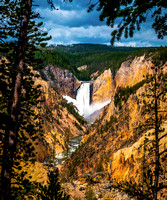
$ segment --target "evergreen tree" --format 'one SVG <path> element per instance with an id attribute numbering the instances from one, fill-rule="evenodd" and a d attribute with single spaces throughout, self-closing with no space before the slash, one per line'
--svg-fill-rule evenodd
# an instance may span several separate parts
<path id="1" fill-rule="evenodd" d="M 146 89 L 146 93 L 142 94 L 145 98 L 143 101 L 145 105 L 146 109 L 145 110 L 146 113 L 150 114 L 150 117 L 146 120 L 146 124 L 150 129 L 153 128 L 153 132 L 149 134 L 153 135 L 153 139 L 147 138 L 146 139 L 146 151 L 148 151 L 148 154 L 150 158 L 145 174 L 149 174 L 150 178 L 152 179 L 150 182 L 150 186 L 152 190 L 152 196 L 153 200 L 157 200 L 158 193 L 162 191 L 163 188 L 164 190 L 165 184 L 165 180 L 161 179 L 160 176 L 165 173 L 165 168 L 163 167 L 164 161 L 166 165 L 165 159 L 167 155 L 167 149 L 165 146 L 163 150 L 161 145 L 162 139 L 167 137 L 167 134 L 163 126 L 164 121 L 167 119 L 166 112 L 166 104 L 164 104 L 164 107 L 161 106 L 163 102 L 165 103 L 167 99 L 166 95 L 167 89 L 167 75 L 164 71 L 163 67 L 164 63 L 165 65 L 167 52 L 162 48 L 160 52 L 156 52 L 152 58 L 152 61 L 154 65 L 152 68 L 152 73 L 151 75 L 147 75 L 147 77 L 150 81 L 150 82 Z"/>
<path id="2" fill-rule="evenodd" d="M 144 87 L 146 91 L 142 93 L 142 101 L 145 106 L 145 110 L 144 110 L 143 114 L 146 119 L 145 123 L 140 126 L 147 126 L 148 130 L 150 130 L 148 135 L 145 135 L 144 144 L 143 143 L 144 148 L 143 152 L 142 169 L 142 182 L 138 183 L 126 182 L 122 184 L 118 184 L 117 187 L 118 187 L 130 195 L 139 199 L 157 200 L 159 196 L 164 199 L 165 195 L 163 192 L 164 188 L 166 188 L 165 178 L 164 178 L 166 171 L 165 171 L 167 152 L 167 147 L 161 145 L 163 144 L 162 140 L 167 138 L 167 134 L 164 127 L 164 123 L 167 118 L 166 112 L 167 104 L 166 106 L 167 78 L 167 73 L 165 73 L 164 65 L 166 62 L 166 57 L 167 55 L 166 48 L 161 48 L 156 52 L 152 56 L 152 63 L 154 64 L 152 67 L 152 73 L 146 75 L 147 83 Z"/>
<path id="3" fill-rule="evenodd" d="M 17 170 L 21 170 L 20 161 L 28 161 L 29 157 L 33 159 L 34 155 L 33 149 L 29 137 L 32 140 L 36 140 L 36 135 L 41 127 L 39 118 L 34 111 L 34 106 L 38 106 L 40 93 L 39 86 L 34 86 L 34 80 L 39 75 L 35 75 L 29 65 L 36 65 L 37 61 L 34 60 L 34 55 L 36 50 L 39 45 L 44 46 L 42 42 L 49 39 L 46 37 L 47 33 L 40 33 L 40 28 L 43 23 L 37 23 L 33 20 L 39 18 L 39 14 L 32 11 L 32 0 L 20 1 L 9 1 L 1 0 L 1 19 L 2 25 L 0 33 L 2 36 L 0 51 L 4 54 L 6 58 L 1 58 L 0 72 L 2 88 L 0 92 L 1 104 L 0 119 L 1 117 L 1 126 L 0 128 L 2 133 L 1 138 L 1 162 L 2 166 L 1 175 L 1 199 L 13 199 L 17 198 L 12 189 L 13 185 L 18 185 L 22 184 L 22 190 L 27 187 L 24 174 L 23 172 L 19 178 L 17 175 Z"/>
<path id="4" fill-rule="evenodd" d="M 167 18 L 167 12 L 166 14 L 167 5 L 166 1 L 162 1 L 156 0 L 155 1 L 149 0 L 145 1 L 133 0 L 135 1 L 130 0 L 126 1 L 104 0 L 99 0 L 91 4 L 88 11 L 91 11 L 96 5 L 97 7 L 97 11 L 100 11 L 100 20 L 102 21 L 106 19 L 107 25 L 114 29 L 111 34 L 112 38 L 111 41 L 112 45 L 116 40 L 120 40 L 120 39 L 123 33 L 125 38 L 132 37 L 133 37 L 134 31 L 137 30 L 139 31 L 143 22 L 146 22 L 147 18 L 150 17 L 152 21 L 152 27 L 155 31 L 159 39 L 163 39 L 167 34 L 167 26 L 166 22 Z M 116 28 L 113 26 L 117 24 Z"/>
<path id="5" fill-rule="evenodd" d="M 41 31 L 42 23 L 37 23 L 37 21 L 40 17 L 39 13 L 35 13 L 32 8 L 33 4 L 33 0 L 0 0 L 0 20 L 1 24 L 0 31 L 0 50 L 1 54 L 0 69 L 0 83 L 2 87 L 0 89 L 0 98 L 1 102 L 0 107 L 0 117 L 1 125 L 0 123 L 1 141 L 0 143 L 1 147 L 1 166 L 2 164 L 1 173 L 0 194 L 1 199 L 22 199 L 26 198 L 30 199 L 36 196 L 34 192 L 37 183 L 31 183 L 26 177 L 26 172 L 21 171 L 23 163 L 25 166 L 27 161 L 34 161 L 34 148 L 32 145 L 31 141 L 36 142 L 37 140 L 37 136 L 41 137 L 40 135 L 42 126 L 40 116 L 35 113 L 34 108 L 35 107 L 39 108 L 40 98 L 40 86 L 35 86 L 34 82 L 38 75 L 34 74 L 32 69 L 36 67 L 39 61 L 40 60 L 34 59 L 35 52 L 40 48 L 46 45 L 45 41 L 50 39 L 45 32 Z M 53 9 L 54 7 L 52 0 L 47 0 Z"/>
<path id="6" fill-rule="evenodd" d="M 69 196 L 62 192 L 64 191 L 61 191 L 61 184 L 60 186 L 58 175 L 59 175 L 58 170 L 56 167 L 55 171 L 50 171 L 48 174 L 49 179 L 48 182 L 47 186 L 45 186 L 39 185 L 39 189 L 40 191 L 38 195 L 38 199 L 47 200 L 68 200 L 69 198 Z"/>

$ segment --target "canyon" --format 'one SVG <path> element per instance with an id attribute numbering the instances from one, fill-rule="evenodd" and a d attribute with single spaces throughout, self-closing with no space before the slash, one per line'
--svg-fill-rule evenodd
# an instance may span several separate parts
<path id="1" fill-rule="evenodd" d="M 147 73 L 152 75 L 153 71 L 153 64 L 150 58 L 143 55 L 132 60 L 128 60 L 122 63 L 116 73 L 112 73 L 112 69 L 107 69 L 94 80 L 87 82 L 78 80 L 73 74 L 66 70 L 49 65 L 43 69 L 43 76 L 35 80 L 36 84 L 41 85 L 42 93 L 41 97 L 44 101 L 41 110 L 36 109 L 36 112 L 44 117 L 44 138 L 38 138 L 38 146 L 34 145 L 37 153 L 36 158 L 37 160 L 34 168 L 28 167 L 28 173 L 32 175 L 32 179 L 46 184 L 47 165 L 42 163 L 44 160 L 52 155 L 54 148 L 54 155 L 61 153 L 66 149 L 65 141 L 67 137 L 72 138 L 82 136 L 82 143 L 76 151 L 68 159 L 68 163 L 64 160 L 59 167 L 62 181 L 66 175 L 66 166 L 68 165 L 68 176 L 73 184 L 66 182 L 62 184 L 65 191 L 71 195 L 73 199 L 85 199 L 85 192 L 90 186 L 95 191 L 97 197 L 102 195 L 104 199 L 134 199 L 129 196 L 115 189 L 110 190 L 110 182 L 108 176 L 110 174 L 112 178 L 112 182 L 133 181 L 137 183 L 141 182 L 143 151 L 142 146 L 146 136 L 150 138 L 151 129 L 142 127 L 141 124 L 144 124 L 148 116 L 143 113 L 145 108 L 142 102 L 141 94 L 146 91 L 147 85 L 144 81 Z M 127 88 L 134 88 L 132 92 L 127 91 L 127 95 L 125 99 L 116 101 L 116 94 L 121 94 L 120 91 Z M 167 127 L 166 122 L 167 115 L 164 111 L 161 115 L 164 119 L 161 126 L 166 130 Z M 167 137 L 163 137 L 160 151 L 164 151 L 167 143 Z M 167 103 L 164 102 L 160 105 L 163 111 L 167 108 Z M 163 73 L 166 74 L 167 70 L 167 63 L 163 64 Z M 43 175 L 39 178 L 39 169 Z M 166 189 L 163 193 L 166 194 Z"/>
<path id="2" fill-rule="evenodd" d="M 98 175 L 98 171 L 108 174 L 110 171 L 113 180 L 117 180 L 117 182 L 128 181 L 132 180 L 138 183 L 141 181 L 142 173 L 142 168 L 143 144 L 146 137 L 150 137 L 150 131 L 153 131 L 148 128 L 144 128 L 140 125 L 145 123 L 147 116 L 143 115 L 144 105 L 141 100 L 141 94 L 146 91 L 146 85 L 143 81 L 147 73 L 152 74 L 153 73 L 152 69 L 153 65 L 150 58 L 145 58 L 146 56 L 136 57 L 132 60 L 125 61 L 115 75 L 113 75 L 110 69 L 104 71 L 92 84 L 92 103 L 103 103 L 107 100 L 111 101 L 101 111 L 87 134 L 85 134 L 82 140 L 83 144 L 76 153 L 72 155 L 68 164 L 69 171 L 73 178 L 81 181 L 76 183 L 79 189 L 85 184 L 87 179 L 85 174 L 97 174 L 97 178 L 96 176 L 91 183 L 98 182 L 98 184 L 93 184 L 94 190 L 99 190 L 98 194 L 102 193 L 105 198 L 111 198 L 111 193 L 107 191 L 99 188 L 106 184 L 108 188 L 110 184 L 103 181 L 108 179 L 106 174 L 104 179 Z M 142 84 L 131 93 L 126 100 L 121 102 L 121 108 L 115 105 L 114 98 L 116 93 L 123 88 L 135 88 L 137 84 Z M 160 151 L 164 151 L 167 143 L 167 137 L 163 137 Z M 166 131 L 166 114 L 164 111 L 163 116 L 164 120 L 162 125 Z M 161 104 L 162 111 L 166 109 L 167 104 L 165 102 Z M 166 62 L 163 67 L 163 73 L 166 74 L 167 66 Z M 130 199 L 130 197 L 120 197 L 120 199 Z M 83 189 L 84 192 L 87 189 Z"/>

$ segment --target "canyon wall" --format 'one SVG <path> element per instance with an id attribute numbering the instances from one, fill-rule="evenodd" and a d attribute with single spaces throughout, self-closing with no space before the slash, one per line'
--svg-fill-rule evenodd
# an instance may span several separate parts
<path id="1" fill-rule="evenodd" d="M 35 164 L 29 163 L 25 166 L 23 162 L 23 170 L 27 171 L 27 176 L 30 175 L 32 181 L 37 181 L 43 184 L 47 184 L 48 179 L 47 172 L 48 168 L 43 163 L 44 160 L 52 155 L 62 152 L 66 149 L 65 144 L 68 136 L 70 138 L 82 135 L 86 132 L 87 128 L 87 122 L 82 117 L 77 114 L 79 113 L 74 112 L 74 109 L 72 105 L 67 106 L 66 100 L 64 100 L 62 96 L 56 91 L 54 89 L 49 82 L 44 80 L 40 77 L 35 79 L 35 85 L 41 85 L 41 97 L 40 97 L 42 101 L 39 106 L 41 108 L 34 107 L 36 113 L 42 118 L 43 122 L 42 127 L 42 132 L 37 134 L 37 138 L 36 142 L 30 139 L 35 149 L 36 155 L 36 160 Z M 38 72 L 32 72 L 34 73 L 39 74 Z"/>
<path id="2" fill-rule="evenodd" d="M 92 103 L 99 103 L 104 102 L 110 100 L 113 94 L 113 92 L 115 88 L 114 80 L 112 74 L 111 70 L 109 69 L 107 70 L 105 70 L 104 73 L 101 74 L 96 80 L 92 82 L 93 87 L 92 90 Z"/>
<path id="3" fill-rule="evenodd" d="M 56 153 L 62 152 L 65 148 L 64 143 L 65 140 L 67 135 L 68 134 L 70 138 L 75 137 L 81 135 L 83 135 L 86 130 L 87 126 L 87 122 L 81 117 L 76 113 L 75 117 L 72 111 L 71 113 L 70 107 L 67 108 L 67 104 L 63 97 L 58 93 L 51 87 L 50 83 L 46 81 L 41 78 L 37 78 L 35 82 L 36 85 L 40 85 L 42 90 L 41 97 L 43 101 L 40 106 L 41 108 L 39 109 L 35 108 L 36 111 L 43 120 L 43 128 L 44 140 L 43 138 L 39 136 L 39 143 L 37 147 L 35 148 L 37 152 L 37 159 L 38 161 L 42 161 L 46 158 L 50 156 L 55 147 Z"/>
<path id="4" fill-rule="evenodd" d="M 78 88 L 81 84 L 81 82 L 67 70 L 64 70 L 58 67 L 55 67 L 51 65 L 49 65 L 45 67 L 43 71 L 44 75 L 44 77 L 51 85 L 53 87 L 62 95 L 67 95 L 73 98 L 77 97 L 76 96 L 76 93 Z"/>
<path id="5" fill-rule="evenodd" d="M 111 103 L 105 107 L 98 120 L 94 124 L 88 134 L 84 136 L 83 140 L 84 144 L 80 150 L 83 153 L 79 156 L 76 154 L 71 160 L 71 166 L 75 166 L 75 168 L 71 169 L 78 177 L 85 173 L 94 173 L 99 170 L 109 173 L 109 167 L 113 178 L 119 181 L 132 179 L 137 181 L 141 181 L 141 173 L 143 150 L 142 146 L 144 141 L 145 135 L 149 137 L 151 130 L 149 130 L 147 126 L 142 126 L 148 117 L 148 114 L 142 113 L 145 109 L 143 102 L 142 104 L 141 94 L 146 91 L 146 85 L 144 81 L 146 73 L 152 73 L 152 67 L 153 65 L 150 58 L 146 58 L 143 56 L 124 62 L 113 78 L 111 71 L 105 71 L 100 77 L 95 80 L 104 84 L 94 82 L 96 86 L 94 90 L 93 97 L 94 101 L 103 100 L 103 95 L 108 94 L 108 98 L 111 98 Z M 133 91 L 128 94 L 128 89 L 126 92 L 127 98 L 116 105 L 114 99 L 115 94 L 123 88 L 128 88 L 126 87 L 133 88 Z M 167 137 L 163 137 L 160 151 L 162 151 L 166 148 L 165 144 L 167 143 Z M 167 103 L 165 102 L 160 105 L 162 109 L 167 108 Z M 166 63 L 163 67 L 163 72 L 166 73 L 167 66 Z M 162 124 L 163 128 L 167 128 L 165 120 Z"/>

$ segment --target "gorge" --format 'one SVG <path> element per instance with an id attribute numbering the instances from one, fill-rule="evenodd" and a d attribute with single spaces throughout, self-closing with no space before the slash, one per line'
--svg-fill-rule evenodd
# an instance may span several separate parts
<path id="1" fill-rule="evenodd" d="M 150 53 L 148 57 L 144 55 L 129 59 L 122 63 L 117 72 L 110 68 L 105 69 L 101 72 L 97 71 L 97 77 L 89 81 L 80 81 L 73 73 L 66 69 L 49 64 L 40 71 L 34 71 L 33 73 L 39 76 L 35 78 L 35 85 L 41 85 L 40 104 L 36 107 L 32 107 L 37 115 L 43 119 L 42 127 L 43 135 L 38 132 L 36 136 L 36 141 L 31 141 L 35 151 L 35 164 L 23 165 L 23 170 L 27 171 L 27 176 L 31 176 L 31 180 L 47 185 L 48 178 L 47 173 L 59 167 L 61 185 L 64 191 L 71 196 L 71 199 L 85 199 L 88 192 L 93 191 L 97 199 L 111 199 L 130 200 L 134 199 L 133 195 L 129 196 L 124 189 L 120 191 L 118 187 L 123 187 L 122 183 L 134 183 L 138 188 L 142 190 L 140 183 L 143 184 L 144 168 L 154 159 L 153 152 L 143 148 L 145 141 L 151 141 L 155 135 L 154 127 L 146 122 L 154 117 L 154 109 L 147 112 L 146 103 L 150 105 L 154 105 L 154 95 L 151 99 L 143 95 L 152 95 L 147 93 L 151 88 L 150 80 L 146 79 L 146 75 L 150 76 L 155 74 L 154 67 Z M 161 62 L 161 67 L 157 70 L 159 74 L 156 78 L 162 78 L 157 86 L 163 97 L 158 99 L 158 115 L 160 127 L 159 140 L 160 142 L 159 149 L 160 154 L 166 153 L 166 149 L 167 139 L 166 134 L 167 124 L 166 126 L 167 118 L 166 110 L 167 106 L 166 99 L 166 77 L 167 67 L 166 56 L 163 56 Z M 160 159 L 161 167 L 159 182 L 165 184 L 166 176 L 165 167 L 167 164 L 165 159 Z M 58 159 L 58 162 L 54 162 L 48 163 L 48 158 L 54 158 Z M 162 192 L 163 199 L 167 193 L 166 189 L 163 187 Z M 148 168 L 153 172 L 154 166 Z M 88 70 L 89 66 L 87 68 L 82 70 Z M 159 55 L 157 50 L 156 55 Z M 28 139 L 31 140 L 30 135 Z"/>
<path id="2" fill-rule="evenodd" d="M 141 56 L 123 63 L 117 73 L 113 77 L 111 70 L 105 70 L 94 82 L 91 99 L 95 102 L 101 102 L 109 96 L 110 98 L 110 103 L 102 111 L 98 118 L 92 126 L 87 134 L 84 135 L 82 141 L 83 143 L 80 148 L 75 154 L 73 154 L 68 163 L 69 173 L 76 179 L 84 182 L 81 177 L 86 176 L 83 174 L 95 174 L 100 172 L 105 174 L 111 172 L 113 180 L 122 181 L 126 181 L 135 180 L 136 184 L 140 182 L 142 177 L 142 161 L 143 149 L 141 148 L 144 142 L 145 137 L 151 138 L 149 133 L 153 131 L 150 127 L 145 128 L 140 124 L 144 124 L 146 115 L 143 116 L 144 105 L 141 101 L 141 95 L 146 89 L 147 84 L 144 79 L 144 75 L 148 73 L 153 73 L 153 64 L 150 58 L 145 59 L 145 56 Z M 110 184 L 105 182 L 108 178 L 103 179 L 94 177 L 92 182 L 96 182 L 98 178 L 98 184 L 91 184 L 95 191 L 98 190 L 107 198 L 112 198 L 110 192 L 104 192 L 101 185 Z M 84 101 L 83 93 L 89 94 L 89 84 L 81 83 L 81 91 L 78 91 L 80 99 L 81 98 L 79 102 L 83 102 L 88 106 L 90 99 L 88 95 L 87 100 L 89 101 Z M 162 101 L 160 105 L 163 113 L 161 116 L 165 120 L 161 123 L 165 131 L 166 129 L 166 116 L 165 111 L 167 104 Z M 160 151 L 162 152 L 166 150 L 167 137 L 163 137 L 162 136 Z M 166 74 L 167 67 L 165 60 L 163 67 L 163 73 Z M 129 197 L 123 197 L 119 199 L 132 199 Z M 116 94 L 118 94 L 118 98 L 116 102 Z M 83 113 L 83 107 L 81 107 L 81 113 Z M 163 190 L 165 196 L 167 191 Z M 82 186 L 76 185 L 80 188 Z M 89 107 L 90 110 L 91 105 Z"/>
<path id="3" fill-rule="evenodd" d="M 133 199 L 123 193 L 123 197 L 118 190 L 103 189 L 111 187 L 107 174 L 112 173 L 113 180 L 122 181 L 128 181 L 132 180 L 138 183 L 141 181 L 142 173 L 142 161 L 143 151 L 142 147 L 145 137 L 149 137 L 151 129 L 142 127 L 141 124 L 144 124 L 146 115 L 143 115 L 144 105 L 141 101 L 141 94 L 146 91 L 147 84 L 144 79 L 144 75 L 148 73 L 152 73 L 153 64 L 150 58 L 147 58 L 143 55 L 132 60 L 128 60 L 122 63 L 120 67 L 114 75 L 111 69 L 104 70 L 95 80 L 88 81 L 79 81 L 73 74 L 66 70 L 51 66 L 47 66 L 44 70 L 45 79 L 48 81 L 44 82 L 42 79 L 43 85 L 48 84 L 44 91 L 50 91 L 48 96 L 45 96 L 46 101 L 56 121 L 49 129 L 47 128 L 46 140 L 50 147 L 50 156 L 51 154 L 51 149 L 55 148 L 57 156 L 60 160 L 64 159 L 62 152 L 66 152 L 66 146 L 67 136 L 73 138 L 83 134 L 81 146 L 66 160 L 62 164 L 60 168 L 60 172 L 63 177 L 66 177 L 67 165 L 69 177 L 75 186 L 75 188 L 68 182 L 63 183 L 63 189 L 75 199 L 82 197 L 84 200 L 85 191 L 89 188 L 88 184 L 90 180 L 92 181 L 90 187 L 95 191 L 97 198 L 101 193 L 104 198 L 115 199 L 116 197 L 125 200 Z M 92 125 L 86 122 L 82 122 L 81 118 L 76 118 L 69 113 L 72 107 Z M 167 142 L 167 138 L 163 137 L 160 151 L 164 151 Z M 164 120 L 162 125 L 166 130 L 166 115 L 164 111 L 162 116 Z M 163 71 L 165 75 L 167 68 L 166 63 L 163 64 Z M 166 102 L 160 104 L 163 111 L 166 107 Z M 53 139 L 55 136 L 56 140 Z M 54 94 L 56 92 L 56 97 Z"/>
<path id="4" fill-rule="evenodd" d="M 167 1 L 157 0 L 144 1 L 136 0 L 132 1 L 90 0 L 85 1 L 65 0 L 56 1 L 52 0 L 0 0 L 0 20 L 1 24 L 0 33 L 0 200 L 167 200 L 167 45 Z"/>

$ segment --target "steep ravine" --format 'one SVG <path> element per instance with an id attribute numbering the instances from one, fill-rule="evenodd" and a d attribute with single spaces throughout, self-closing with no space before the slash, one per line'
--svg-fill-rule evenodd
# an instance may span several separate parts
<path id="1" fill-rule="evenodd" d="M 41 110 L 37 111 L 38 112 L 44 117 L 44 133 L 45 141 L 48 143 L 47 148 L 52 149 L 54 143 L 57 153 L 63 151 L 64 147 L 64 141 L 67 133 L 68 131 L 69 137 L 70 138 L 75 137 L 81 135 L 83 135 L 87 128 L 87 124 L 85 120 L 78 115 L 79 116 L 78 120 L 68 109 L 66 105 L 66 102 L 61 95 L 56 92 L 50 85 L 50 83 L 45 81 L 41 79 L 37 79 L 35 84 L 40 84 L 42 87 L 42 94 L 41 98 L 45 101 L 44 102 L 41 106 Z"/>
<path id="2" fill-rule="evenodd" d="M 92 126 L 85 122 L 80 117 L 76 118 L 70 111 L 71 107 L 68 106 L 62 95 L 67 95 L 75 99 L 78 88 L 82 83 L 66 70 L 49 66 L 44 69 L 45 80 L 40 78 L 35 81 L 42 86 L 42 94 L 41 98 L 44 99 L 41 110 L 36 111 L 44 117 L 44 139 L 39 140 L 39 145 L 35 148 L 37 151 L 37 159 L 35 171 L 31 168 L 30 173 L 38 174 L 38 167 L 45 158 L 50 156 L 53 150 L 56 149 L 56 153 L 62 152 L 65 147 L 64 142 L 68 134 L 73 137 L 85 134 L 82 140 L 83 144 L 76 151 L 68 161 L 68 175 L 72 183 L 64 183 L 63 186 L 66 191 L 72 195 L 73 199 L 85 199 L 85 192 L 90 186 L 95 192 L 97 197 L 104 199 L 116 199 L 127 200 L 132 198 L 117 190 L 110 190 L 111 180 L 109 182 L 108 171 L 112 172 L 112 180 L 122 181 L 123 180 L 132 180 L 137 182 L 141 180 L 140 174 L 142 155 L 142 150 L 141 146 L 144 140 L 144 134 L 148 134 L 150 130 L 139 127 L 145 120 L 146 115 L 142 115 L 144 107 L 140 100 L 139 94 L 146 89 L 143 82 L 142 87 L 138 87 L 124 102 L 119 102 L 117 107 L 114 102 L 114 96 L 120 89 L 127 86 L 132 87 L 141 82 L 147 72 L 151 73 L 152 64 L 149 58 L 145 58 L 141 56 L 123 63 L 117 72 L 114 77 L 111 70 L 105 70 L 96 80 L 92 82 L 92 92 L 91 103 L 101 103 L 110 100 L 111 102 L 102 109 L 102 113 L 98 115 L 98 117 Z M 65 161 L 61 169 L 61 180 L 65 181 L 66 173 Z M 163 144 L 167 143 L 167 138 L 162 139 Z M 166 64 L 164 67 L 164 73 L 166 73 Z M 46 174 L 46 169 L 40 168 L 44 170 L 43 174 Z M 166 103 L 161 105 L 163 107 L 167 106 Z M 162 125 L 167 128 L 165 123 Z"/>
<path id="3" fill-rule="evenodd" d="M 81 181 L 76 185 L 80 188 L 89 180 L 90 181 L 91 174 L 98 174 L 91 180 L 92 186 L 96 191 L 96 183 L 103 185 L 105 179 L 107 181 L 105 187 L 107 187 L 108 181 L 107 173 L 111 170 L 112 178 L 118 181 L 128 180 L 132 180 L 137 182 L 141 180 L 141 164 L 143 152 L 142 146 L 144 139 L 144 134 L 149 135 L 150 131 L 146 128 L 141 127 L 147 116 L 142 114 L 144 110 L 144 106 L 140 101 L 140 95 L 145 89 L 145 85 L 142 81 L 147 73 L 153 73 L 151 68 L 153 65 L 149 58 L 141 57 L 137 57 L 133 60 L 124 62 L 113 78 L 112 73 L 110 70 L 104 72 L 100 77 L 96 79 L 96 83 L 93 95 L 94 102 L 103 100 L 103 95 L 108 94 L 111 99 L 111 103 L 107 106 L 104 109 L 98 120 L 93 125 L 89 133 L 84 136 L 82 142 L 84 143 L 71 158 L 69 165 L 70 176 Z M 130 94 L 125 102 L 121 102 L 121 109 L 115 106 L 114 99 L 115 94 L 120 88 L 130 86 L 128 87 L 136 86 L 137 82 L 142 85 L 139 87 L 135 87 L 135 92 Z M 101 193 L 105 196 L 111 193 L 103 188 L 96 193 Z M 164 146 L 167 142 L 167 137 L 163 137 L 161 150 L 164 150 L 165 146 Z M 105 174 L 103 178 L 98 175 L 99 171 Z M 167 103 L 160 104 L 162 108 L 167 107 Z M 167 65 L 164 65 L 164 73 L 166 73 Z M 165 121 L 162 125 L 165 128 L 167 128 Z M 84 194 L 86 189 L 82 189 Z M 121 197 L 119 199 L 125 199 L 127 198 Z M 105 77 L 107 73 L 109 77 Z M 109 197 L 113 199 L 115 198 Z"/>
<path id="4" fill-rule="evenodd" d="M 66 102 L 63 98 L 53 87 L 49 82 L 44 80 L 40 77 L 35 80 L 35 85 L 41 85 L 41 89 L 42 93 L 40 98 L 44 101 L 40 105 L 41 109 L 34 107 L 35 111 L 43 120 L 43 133 L 42 131 L 43 136 L 38 135 L 38 139 L 34 142 L 32 141 L 34 147 L 36 152 L 36 161 L 34 166 L 30 164 L 23 168 L 25 170 L 28 172 L 28 175 L 31 175 L 33 180 L 44 183 L 46 184 L 47 178 L 47 174 L 46 167 L 44 167 L 43 162 L 46 158 L 50 157 L 53 153 L 57 154 L 65 150 L 65 142 L 68 138 L 66 137 L 72 138 L 83 135 L 86 131 L 88 125 L 84 118 L 78 115 L 78 113 L 74 110 L 73 106 L 67 106 Z M 33 73 L 38 73 L 37 71 Z M 38 142 L 38 145 L 35 143 Z"/>

